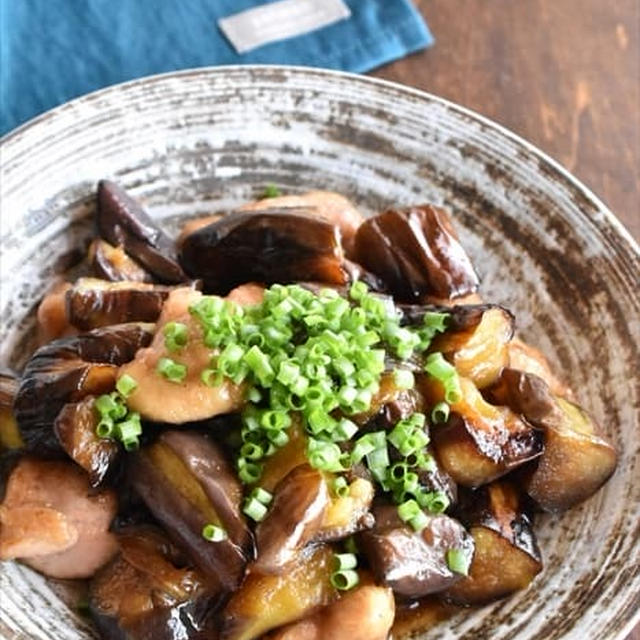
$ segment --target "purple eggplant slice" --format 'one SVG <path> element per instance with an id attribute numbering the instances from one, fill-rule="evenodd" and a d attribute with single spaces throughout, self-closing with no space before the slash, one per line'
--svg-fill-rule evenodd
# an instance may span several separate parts
<path id="1" fill-rule="evenodd" d="M 419 300 L 428 295 L 449 299 L 467 295 L 476 291 L 479 282 L 470 260 L 459 242 L 448 215 L 442 210 L 428 204 L 400 209 L 390 209 L 366 221 L 358 228 L 355 238 L 355 253 L 357 261 L 382 279 L 397 298 L 407 301 Z"/>
<path id="2" fill-rule="evenodd" d="M 149 345 L 152 337 L 152 326 L 143 324 L 132 323 L 100 328 L 77 336 L 56 340 L 38 349 L 25 368 L 15 402 L 14 409 L 19 428 L 27 446 L 41 454 L 61 453 L 61 448 L 53 429 L 54 421 L 65 404 L 78 401 L 89 394 L 97 395 L 113 390 L 119 366 L 133 359 L 138 349 Z"/>
<path id="3" fill-rule="evenodd" d="M 447 555 L 450 550 L 455 550 L 463 556 L 465 562 L 470 562 L 474 547 L 472 538 L 460 523 L 447 515 L 431 516 L 425 528 L 421 531 L 417 532 L 401 521 L 398 515 L 397 507 L 390 505 L 377 505 L 374 509 L 375 527 L 358 535 L 359 545 L 367 558 L 377 580 L 391 587 L 396 594 L 411 598 L 417 598 L 446 589 L 462 578 L 462 574 L 451 569 L 448 564 Z"/>
<path id="4" fill-rule="evenodd" d="M 99 421 L 97 411 L 94 406 L 95 396 L 87 396 L 78 402 L 65 404 L 55 420 L 53 428 L 60 444 L 69 457 L 87 472 L 92 486 L 98 486 L 103 480 L 117 457 L 119 450 L 118 444 L 113 440 L 99 437 L 96 433 L 96 428 Z"/>
<path id="5" fill-rule="evenodd" d="M 343 285 L 347 283 L 347 275 L 343 267 L 343 258 L 339 231 L 334 225 L 307 215 L 307 209 L 292 210 L 271 210 L 259 213 L 239 212 L 233 213 L 189 235 L 182 244 L 180 255 L 181 264 L 189 275 L 203 280 L 205 291 L 212 293 L 225 294 L 242 283 L 254 281 L 268 284 L 304 281 L 316 281 L 332 285 Z"/>
<path id="6" fill-rule="evenodd" d="M 101 180 L 98 185 L 97 223 L 99 232 L 103 239 L 115 246 L 121 246 L 128 254 L 161 282 L 172 284 L 183 282 L 187 279 L 177 260 L 174 243 L 156 224 L 138 203 L 132 198 L 119 185 L 107 180 Z"/>
<path id="7" fill-rule="evenodd" d="M 112 282 L 91 278 L 80 278 L 66 293 L 66 311 L 69 323 L 75 328 L 84 331 L 104 326 L 129 322 L 155 322 L 159 316 L 164 302 L 171 291 L 171 287 L 130 281 Z"/>
<path id="8" fill-rule="evenodd" d="M 216 444 L 204 436 L 196 433 L 167 431 L 152 445 L 141 450 L 134 458 L 130 467 L 133 486 L 154 516 L 163 526 L 172 539 L 183 549 L 201 571 L 224 590 L 231 591 L 237 587 L 243 577 L 246 564 L 253 551 L 252 537 L 241 510 L 242 489 L 231 467 Z M 227 535 L 222 541 L 212 542 L 203 537 L 203 528 L 208 525 L 214 525 L 222 528 Z"/>
<path id="9" fill-rule="evenodd" d="M 88 253 L 88 259 L 96 277 L 113 282 L 126 281 L 153 283 L 154 278 L 120 247 L 115 247 L 98 237 L 91 243 Z"/>
<path id="10" fill-rule="evenodd" d="M 302 465 L 292 470 L 278 485 L 275 490 L 273 502 L 264 520 L 260 522 L 256 530 L 257 559 L 251 570 L 267 574 L 280 574 L 294 561 L 301 550 L 320 530 L 329 502 L 329 494 L 323 474 L 307 465 Z"/>
<path id="11" fill-rule="evenodd" d="M 103 637 L 121 640 L 184 640 L 200 638 L 216 638 L 214 614 L 219 603 L 218 595 L 204 575 L 189 565 L 182 553 L 157 529 L 150 527 L 138 527 L 125 529 L 117 536 L 121 553 L 92 579 L 89 591 L 89 611 Z"/>
<path id="12" fill-rule="evenodd" d="M 457 512 L 458 517 L 468 528 L 474 540 L 475 551 L 468 576 L 447 590 L 446 598 L 462 604 L 476 604 L 488 602 L 507 595 L 519 589 L 525 588 L 542 569 L 542 563 L 532 526 L 532 521 L 522 494 L 511 483 L 502 480 L 472 492 L 466 492 Z"/>
<path id="13" fill-rule="evenodd" d="M 617 463 L 617 453 L 615 447 L 603 434 L 601 429 L 583 409 L 574 403 L 552 394 L 546 382 L 536 375 L 512 369 L 505 369 L 496 385 L 491 388 L 488 394 L 492 401 L 509 406 L 543 431 L 544 450 L 535 468 L 525 476 L 524 485 L 528 493 L 542 509 L 552 512 L 562 512 L 590 497 L 605 483 L 615 470 Z"/>
<path id="14" fill-rule="evenodd" d="M 7 369 L 0 369 L 0 451 L 7 449 L 11 450 L 21 448 L 24 444 L 18 428 L 14 413 L 13 405 L 18 391 L 19 383 L 18 377 L 11 371 Z"/>

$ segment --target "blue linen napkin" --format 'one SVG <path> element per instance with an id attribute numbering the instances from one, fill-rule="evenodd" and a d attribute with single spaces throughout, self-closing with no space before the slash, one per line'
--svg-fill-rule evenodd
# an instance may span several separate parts
<path id="1" fill-rule="evenodd" d="M 264 45 L 240 56 L 218 28 L 217 20 L 266 3 L 265 0 L 0 0 L 0 135 L 40 113 L 75 97 L 108 85 L 155 73 L 209 65 L 256 63 L 292 64 L 363 72 L 430 45 L 433 39 L 425 22 L 409 0 L 343 0 L 352 13 L 349 18 L 300 36 Z"/>

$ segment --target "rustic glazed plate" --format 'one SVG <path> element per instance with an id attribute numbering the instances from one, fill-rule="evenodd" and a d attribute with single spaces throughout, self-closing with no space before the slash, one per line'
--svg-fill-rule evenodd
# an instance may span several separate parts
<path id="1" fill-rule="evenodd" d="M 18 367 L 28 351 L 34 304 L 90 234 L 96 181 L 106 176 L 118 181 L 146 204 L 152 214 L 174 229 L 184 217 L 231 207 L 274 183 L 288 193 L 321 187 L 348 195 L 370 214 L 391 203 L 437 202 L 451 210 L 463 241 L 483 278 L 482 295 L 515 311 L 521 336 L 542 348 L 618 446 L 622 458 L 615 476 L 593 499 L 559 518 L 542 517 L 537 526 L 546 568 L 529 589 L 494 605 L 456 617 L 427 632 L 423 638 L 508 640 L 604 639 L 623 638 L 640 614 L 640 379 L 640 251 L 614 217 L 588 190 L 539 151 L 499 126 L 441 99 L 384 81 L 333 72 L 281 67 L 208 68 L 144 79 L 88 95 L 47 113 L 7 136 L 2 142 L 1 217 L 0 362 Z M 55 640 L 93 637 L 89 624 L 66 605 L 57 588 L 26 568 L 7 562 L 0 566 L 0 635 L 5 638 Z"/>

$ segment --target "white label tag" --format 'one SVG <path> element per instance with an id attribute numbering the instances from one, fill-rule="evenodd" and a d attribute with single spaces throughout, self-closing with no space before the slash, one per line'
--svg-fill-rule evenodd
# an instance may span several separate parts
<path id="1" fill-rule="evenodd" d="M 266 44 L 287 38 L 301 35 L 350 17 L 351 12 L 342 0 L 279 0 L 220 19 L 217 24 L 239 54 L 244 53 Z"/>

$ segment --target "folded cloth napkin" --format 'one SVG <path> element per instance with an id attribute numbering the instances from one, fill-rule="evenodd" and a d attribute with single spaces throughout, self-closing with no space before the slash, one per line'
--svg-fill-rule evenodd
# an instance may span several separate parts
<path id="1" fill-rule="evenodd" d="M 426 24 L 409 0 L 279 0 L 274 3 L 262 0 L 0 0 L 0 135 L 34 116 L 67 100 L 108 85 L 151 74 L 208 65 L 262 63 L 303 65 L 363 72 L 429 45 L 434 41 Z M 294 15 L 288 10 L 327 13 L 337 3 L 344 11 L 330 24 L 313 29 L 314 16 L 300 15 L 299 19 L 307 33 L 286 37 L 287 29 L 280 29 L 282 12 Z M 218 21 L 256 7 L 268 7 L 267 15 L 240 17 L 221 27 Z M 233 34 L 247 32 L 250 50 L 242 54 L 243 46 L 232 45 Z M 255 46 L 261 35 L 278 36 L 280 31 L 286 38 Z"/>

